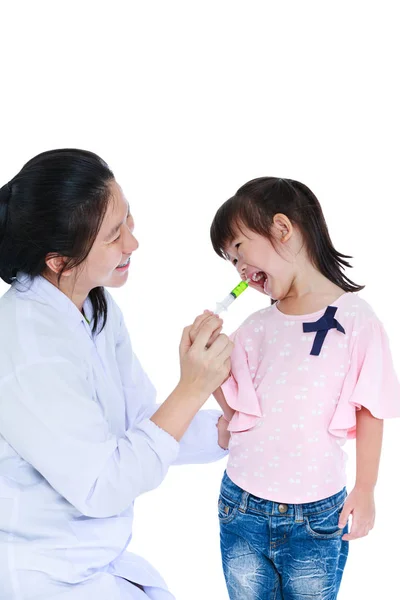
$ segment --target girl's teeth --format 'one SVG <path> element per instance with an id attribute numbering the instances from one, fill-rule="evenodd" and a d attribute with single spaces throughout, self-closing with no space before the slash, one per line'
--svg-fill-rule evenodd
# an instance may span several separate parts
<path id="1" fill-rule="evenodd" d="M 118 265 L 118 268 L 122 268 L 126 266 L 127 266 L 128 262 L 129 264 L 129 258 L 125 263 Z"/>
<path id="2" fill-rule="evenodd" d="M 260 273 L 255 273 L 254 275 L 253 273 L 252 280 L 255 282 L 257 282 L 261 280 L 262 278 L 262 274 Z"/>

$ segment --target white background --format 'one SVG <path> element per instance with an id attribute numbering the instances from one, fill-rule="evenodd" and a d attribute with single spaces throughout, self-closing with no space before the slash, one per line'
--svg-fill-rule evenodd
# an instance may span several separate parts
<path id="1" fill-rule="evenodd" d="M 133 260 L 128 285 L 114 294 L 123 309 L 135 349 L 164 399 L 177 383 L 179 371 L 177 350 L 181 329 L 206 307 L 211 308 L 239 281 L 234 271 L 211 251 L 208 229 L 216 208 L 247 180 L 262 175 L 290 177 L 306 183 L 321 201 L 336 249 L 355 257 L 350 277 L 368 287 L 361 295 L 370 302 L 388 329 L 397 370 L 400 366 L 398 299 L 398 179 L 399 157 L 398 26 L 395 17 L 396 2 L 246 1 L 114 1 L 23 2 L 12 0 L 1 2 L 0 69 L 0 182 L 5 184 L 35 153 L 57 147 L 81 147 L 97 152 L 111 165 L 130 202 L 141 246 Z M 138 499 L 132 549 L 150 559 L 161 571 L 179 600 L 227 599 L 220 563 L 216 503 L 223 466 L 222 462 L 215 465 L 173 468 L 161 488 Z M 387 423 L 380 479 L 376 495 L 378 513 L 375 530 L 365 539 L 352 543 L 340 599 L 396 597 L 399 525 L 399 424 Z M 226 332 L 231 332 L 248 314 L 269 302 L 251 289 L 234 304 L 225 318 Z M 354 446 L 350 443 L 349 484 L 354 478 Z"/>

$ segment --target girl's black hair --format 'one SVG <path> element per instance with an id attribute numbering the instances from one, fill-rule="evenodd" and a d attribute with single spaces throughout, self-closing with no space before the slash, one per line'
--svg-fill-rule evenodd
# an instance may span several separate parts
<path id="1" fill-rule="evenodd" d="M 295 180 L 270 177 L 262 177 L 250 181 L 241 187 L 236 193 L 219 208 L 213 220 L 210 231 L 212 244 L 215 251 L 219 256 L 226 259 L 225 249 L 233 240 L 242 225 L 274 242 L 271 232 L 274 216 L 278 213 L 285 214 L 293 224 L 298 227 L 302 235 L 311 261 L 320 272 L 331 281 L 347 292 L 356 292 L 362 290 L 364 286 L 357 285 L 344 274 L 344 267 L 352 267 L 347 260 L 353 257 L 338 252 L 333 246 L 319 201 L 309 188 L 303 184 Z"/>
<path id="2" fill-rule="evenodd" d="M 50 254 L 66 257 L 67 261 L 58 277 L 59 282 L 63 271 L 81 265 L 87 257 L 100 228 L 111 196 L 109 183 L 115 178 L 107 164 L 97 154 L 77 149 L 60 149 L 42 153 L 30 160 L 12 180 L 0 189 L 0 278 L 10 285 L 14 281 L 18 272 L 23 272 L 32 279 L 46 272 L 46 257 Z M 103 286 L 91 290 L 89 295 L 93 308 L 93 331 L 101 330 L 107 321 L 107 305 Z"/>

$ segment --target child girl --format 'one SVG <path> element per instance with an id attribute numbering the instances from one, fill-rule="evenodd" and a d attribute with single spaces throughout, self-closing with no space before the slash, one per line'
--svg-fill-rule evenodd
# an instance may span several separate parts
<path id="1" fill-rule="evenodd" d="M 215 394 L 229 423 L 231 435 L 229 462 L 222 483 L 219 506 L 223 568 L 230 600 L 286 600 L 336 600 L 348 552 L 348 541 L 367 535 L 374 523 L 374 489 L 377 478 L 384 418 L 400 416 L 400 387 L 394 371 L 387 338 L 381 323 L 369 305 L 355 294 L 363 288 L 350 280 L 343 271 L 349 257 L 338 252 L 333 246 L 319 202 L 306 186 L 293 180 L 264 177 L 248 182 L 217 211 L 211 229 L 211 238 L 216 254 L 232 262 L 243 279 L 250 279 L 253 288 L 271 297 L 272 305 L 251 315 L 234 334 L 231 376 Z M 346 439 L 355 437 L 357 432 L 357 470 L 355 487 L 347 498 L 345 486 L 345 456 L 342 446 Z M 351 514 L 353 526 L 349 534 L 346 525 Z"/>

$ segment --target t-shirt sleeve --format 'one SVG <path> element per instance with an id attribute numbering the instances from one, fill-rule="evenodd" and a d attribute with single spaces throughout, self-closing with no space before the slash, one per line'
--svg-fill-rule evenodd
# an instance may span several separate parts
<path id="1" fill-rule="evenodd" d="M 374 417 L 381 419 L 400 416 L 400 385 L 393 364 L 388 338 L 382 323 L 375 318 L 368 321 L 358 333 L 353 348 L 350 361 L 350 367 L 346 376 L 344 382 L 335 412 L 329 426 L 330 433 L 338 437 L 356 438 L 356 411 L 364 407 L 368 409 Z"/>
<path id="2" fill-rule="evenodd" d="M 232 432 L 244 431 L 254 427 L 262 415 L 260 407 L 260 403 L 254 386 L 253 377 L 248 361 L 246 350 L 237 331 L 229 337 L 234 344 L 234 348 L 231 357 L 231 374 L 228 380 L 221 386 L 227 403 L 236 412 L 230 422 L 228 429 Z"/>

